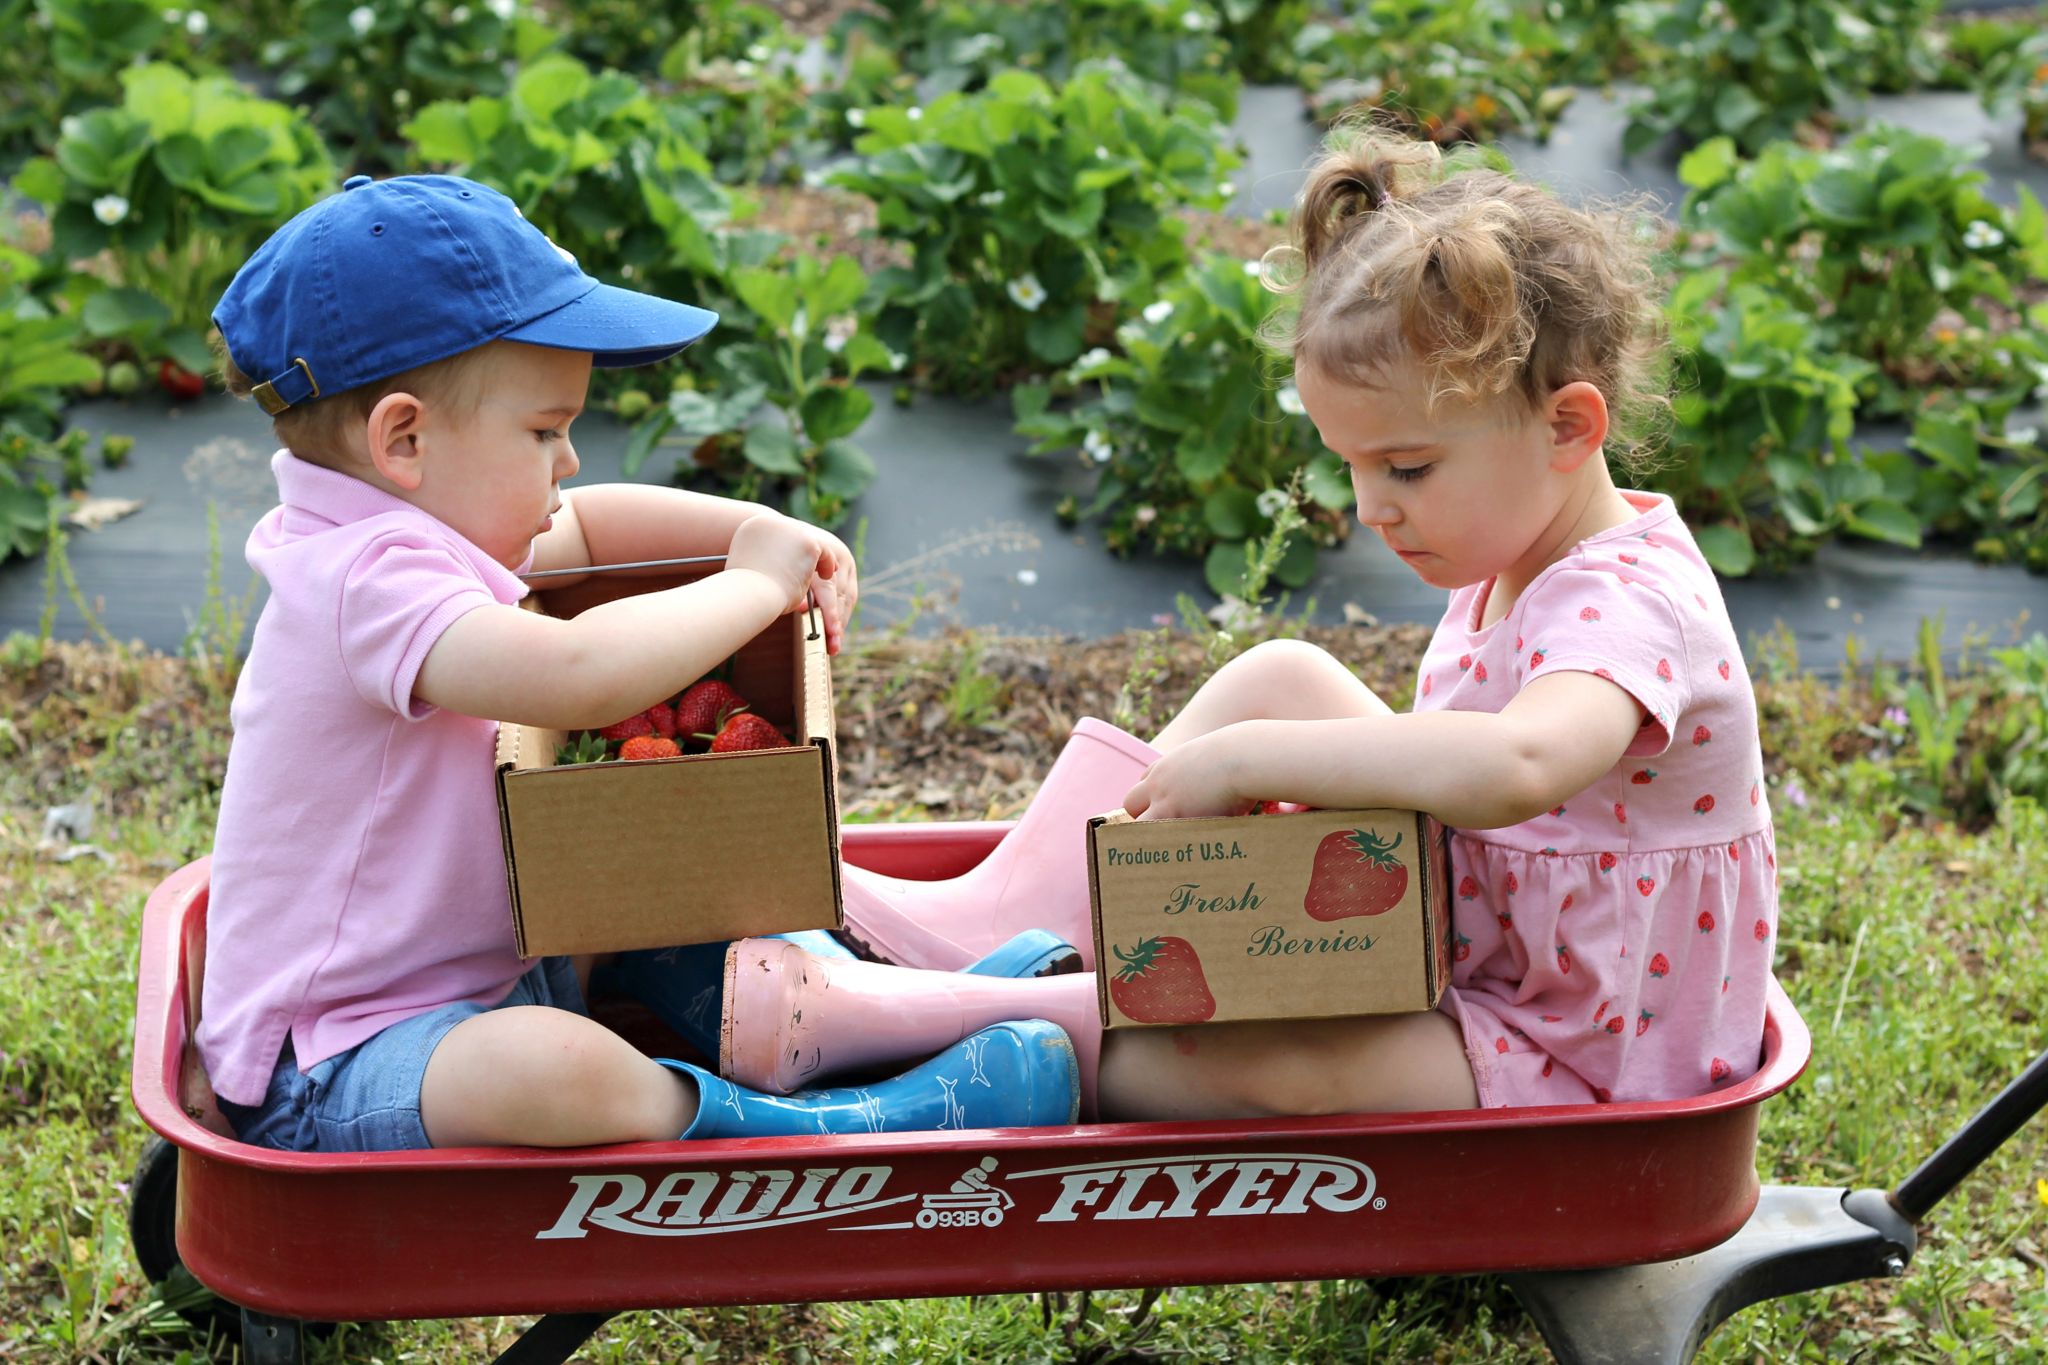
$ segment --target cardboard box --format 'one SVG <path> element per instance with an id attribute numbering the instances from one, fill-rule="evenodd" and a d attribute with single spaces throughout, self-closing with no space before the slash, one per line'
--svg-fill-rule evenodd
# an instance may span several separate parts
<path id="1" fill-rule="evenodd" d="M 518 951 L 529 956 L 660 947 L 814 928 L 838 928 L 843 917 L 838 854 L 834 715 L 822 622 L 815 612 L 782 617 L 738 652 L 730 681 L 755 709 L 796 742 L 786 749 L 554 767 L 564 731 L 501 724 L 496 759 L 499 809 Z M 627 577 L 614 573 L 527 599 L 532 608 L 567 618 L 599 602 L 690 581 L 683 576 Z"/>
<path id="2" fill-rule="evenodd" d="M 1419 811 L 1379 809 L 1134 822 L 1120 811 L 1089 821 L 1088 847 L 1101 1013 L 1106 1027 L 1359 1015 L 1434 1008 L 1450 976 L 1447 839 L 1442 825 Z"/>

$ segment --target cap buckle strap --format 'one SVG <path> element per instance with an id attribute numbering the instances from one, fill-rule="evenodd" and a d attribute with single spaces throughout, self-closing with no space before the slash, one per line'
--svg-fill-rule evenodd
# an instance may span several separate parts
<path id="1" fill-rule="evenodd" d="M 306 360 L 302 357 L 294 357 L 292 367 L 270 380 L 256 385 L 251 394 L 267 414 L 274 417 L 297 403 L 317 398 L 321 395 L 321 390 Z M 302 372 L 303 382 L 298 378 Z"/>

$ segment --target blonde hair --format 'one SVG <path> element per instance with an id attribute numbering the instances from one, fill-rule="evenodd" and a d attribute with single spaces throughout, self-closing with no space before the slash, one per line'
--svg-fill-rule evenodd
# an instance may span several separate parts
<path id="1" fill-rule="evenodd" d="M 1599 387 L 1611 410 L 1610 452 L 1635 474 L 1647 467 L 1658 418 L 1668 409 L 1664 323 L 1646 216 L 1636 204 L 1589 212 L 1566 206 L 1550 192 L 1436 147 L 1353 119 L 1336 125 L 1311 169 L 1291 221 L 1292 244 L 1267 253 L 1261 277 L 1276 292 L 1299 295 L 1298 308 L 1275 312 L 1263 333 L 1267 345 L 1334 379 L 1374 385 L 1394 363 L 1413 358 L 1427 376 L 1429 409 L 1452 397 L 1474 402 L 1514 397 L 1532 411 L 1562 385 L 1581 380 Z"/>
<path id="2" fill-rule="evenodd" d="M 271 418 L 276 439 L 300 458 L 331 468 L 341 468 L 356 461 L 350 442 L 351 432 L 360 432 L 374 406 L 390 393 L 408 392 L 433 405 L 449 408 L 459 420 L 473 416 L 481 401 L 490 359 L 504 343 L 496 341 L 372 382 L 294 405 Z M 236 364 L 217 329 L 212 336 L 226 390 L 236 398 L 251 398 L 257 382 Z"/>

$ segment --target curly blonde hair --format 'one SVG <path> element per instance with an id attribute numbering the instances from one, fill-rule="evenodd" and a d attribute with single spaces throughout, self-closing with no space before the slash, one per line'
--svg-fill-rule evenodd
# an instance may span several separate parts
<path id="1" fill-rule="evenodd" d="M 1334 127 L 1293 211 L 1290 245 L 1274 248 L 1261 265 L 1266 287 L 1298 297 L 1298 308 L 1278 310 L 1268 321 L 1263 340 L 1277 352 L 1332 378 L 1374 386 L 1392 365 L 1410 357 L 1424 368 L 1431 409 L 1448 397 L 1476 402 L 1515 397 L 1531 411 L 1563 384 L 1585 380 L 1600 389 L 1611 411 L 1609 453 L 1637 475 L 1648 467 L 1660 418 L 1669 410 L 1665 332 L 1648 215 L 1635 203 L 1590 211 L 1567 206 L 1552 193 L 1481 164 L 1485 154 L 1443 155 L 1434 144 L 1387 132 L 1362 120 Z"/>

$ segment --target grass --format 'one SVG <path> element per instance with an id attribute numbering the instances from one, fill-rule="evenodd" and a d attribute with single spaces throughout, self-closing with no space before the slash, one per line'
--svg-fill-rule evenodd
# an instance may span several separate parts
<path id="1" fill-rule="evenodd" d="M 125 1092 L 138 910 L 152 884 L 208 846 L 227 743 L 218 667 L 128 651 L 15 640 L 0 652 L 0 1052 L 0 1334 L 0 1359 L 28 1362 L 199 1362 L 209 1351 L 142 1280 L 126 1240 L 127 1181 L 147 1136 Z M 1767 1182 L 1892 1185 L 2035 1055 L 2048 1017 L 2047 811 L 2022 799 L 1972 827 L 1915 815 L 1900 801 L 1898 771 L 1911 762 L 1858 739 L 1882 709 L 1864 673 L 1824 685 L 1769 648 L 1757 660 L 1784 870 L 1780 976 L 1815 1033 L 1815 1060 L 1805 1077 L 1764 1108 L 1757 1169 Z M 611 1322 L 578 1358 L 593 1362 L 898 1360 L 984 1362 L 1435 1360 L 1536 1362 L 1547 1358 L 1533 1328 L 1498 1282 L 1478 1279 L 1243 1286 L 1066 1296 L 1015 1296 L 630 1314 Z M 1702 1353 L 1708 1361 L 2011 1361 L 2048 1359 L 2048 1209 L 2035 1183 L 2048 1175 L 2048 1124 L 2036 1120 L 1935 1211 L 1909 1274 L 1757 1305 L 1720 1330 Z M 310 1350 L 314 1361 L 486 1360 L 511 1343 L 523 1319 L 348 1325 Z M 891 642 L 887 708 L 848 688 L 842 714 L 896 713 L 903 701 L 961 709 L 982 644 Z M 36 852 L 43 810 L 93 792 L 99 812 L 91 840 L 107 854 L 58 863 Z M 1167 673 L 1157 638 L 1088 645 L 1122 677 L 1134 659 Z M 1042 700 L 1027 688 L 996 712 L 990 725 L 1020 727 Z"/>

